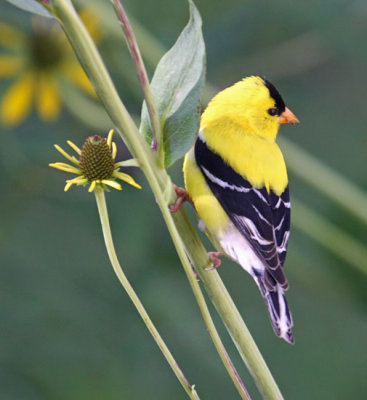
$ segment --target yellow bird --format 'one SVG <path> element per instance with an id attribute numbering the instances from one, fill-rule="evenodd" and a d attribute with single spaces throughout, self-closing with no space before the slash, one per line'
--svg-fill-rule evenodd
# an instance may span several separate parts
<path id="1" fill-rule="evenodd" d="M 283 270 L 290 228 L 290 204 L 287 172 L 282 153 L 275 141 L 280 124 L 299 122 L 293 113 L 288 109 L 276 88 L 267 80 L 257 76 L 251 76 L 218 93 L 211 101 L 201 117 L 200 131 L 194 147 L 186 154 L 183 167 L 186 190 L 193 203 L 202 225 L 216 248 L 234 260 L 253 277 L 266 303 L 275 334 L 290 343 L 294 343 L 292 331 L 293 321 L 284 294 L 288 287 L 288 282 Z M 213 265 L 221 264 L 218 258 Z"/>

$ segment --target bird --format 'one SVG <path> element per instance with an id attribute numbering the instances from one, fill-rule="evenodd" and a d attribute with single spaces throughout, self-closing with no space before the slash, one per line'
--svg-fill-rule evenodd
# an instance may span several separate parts
<path id="1" fill-rule="evenodd" d="M 256 283 L 265 302 L 273 329 L 277 336 L 292 344 L 295 340 L 292 332 L 293 320 L 285 296 L 285 292 L 289 286 L 283 267 L 286 255 L 290 229 L 290 208 L 289 187 L 286 166 L 282 153 L 276 142 L 280 124 L 300 122 L 294 113 L 287 108 L 277 89 L 265 78 L 258 76 L 250 76 L 221 91 L 211 100 L 201 116 L 199 132 L 194 145 L 185 156 L 183 167 L 186 194 L 190 199 L 198 215 L 201 225 L 218 251 L 210 253 L 215 268 L 221 263 L 217 256 L 224 254 L 236 262 L 251 275 Z M 182 191 L 177 191 L 178 195 L 182 195 Z"/>

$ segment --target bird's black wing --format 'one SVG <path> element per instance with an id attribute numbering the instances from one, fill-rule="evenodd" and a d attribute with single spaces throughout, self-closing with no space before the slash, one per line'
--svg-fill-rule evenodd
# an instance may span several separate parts
<path id="1" fill-rule="evenodd" d="M 271 191 L 267 192 L 266 188 L 256 189 L 244 178 L 223 161 L 221 157 L 210 149 L 203 140 L 199 137 L 195 145 L 195 158 L 211 190 L 235 226 L 247 240 L 266 268 L 265 283 L 271 291 L 278 282 L 285 290 L 288 284 L 282 268 L 285 259 L 290 225 L 290 212 L 289 191 L 288 186 L 280 196 Z"/>

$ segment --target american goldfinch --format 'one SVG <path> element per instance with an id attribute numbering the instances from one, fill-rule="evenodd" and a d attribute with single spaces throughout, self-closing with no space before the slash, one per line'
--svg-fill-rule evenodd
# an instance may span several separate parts
<path id="1" fill-rule="evenodd" d="M 253 277 L 266 303 L 275 334 L 290 343 L 294 343 L 292 331 L 293 321 L 284 294 L 288 287 L 288 282 L 283 270 L 290 227 L 290 205 L 287 172 L 282 153 L 275 141 L 280 124 L 299 122 L 293 113 L 288 109 L 276 88 L 267 80 L 257 76 L 251 76 L 218 93 L 211 101 L 201 117 L 200 131 L 194 147 L 186 154 L 184 162 L 184 179 L 187 192 L 208 235 L 216 248 L 234 260 Z"/>

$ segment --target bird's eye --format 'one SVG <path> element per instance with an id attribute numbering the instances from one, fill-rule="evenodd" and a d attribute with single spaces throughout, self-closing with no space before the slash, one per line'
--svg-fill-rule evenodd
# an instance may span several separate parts
<path id="1" fill-rule="evenodd" d="M 267 111 L 269 115 L 274 116 L 278 114 L 278 109 L 276 108 L 269 108 Z"/>

